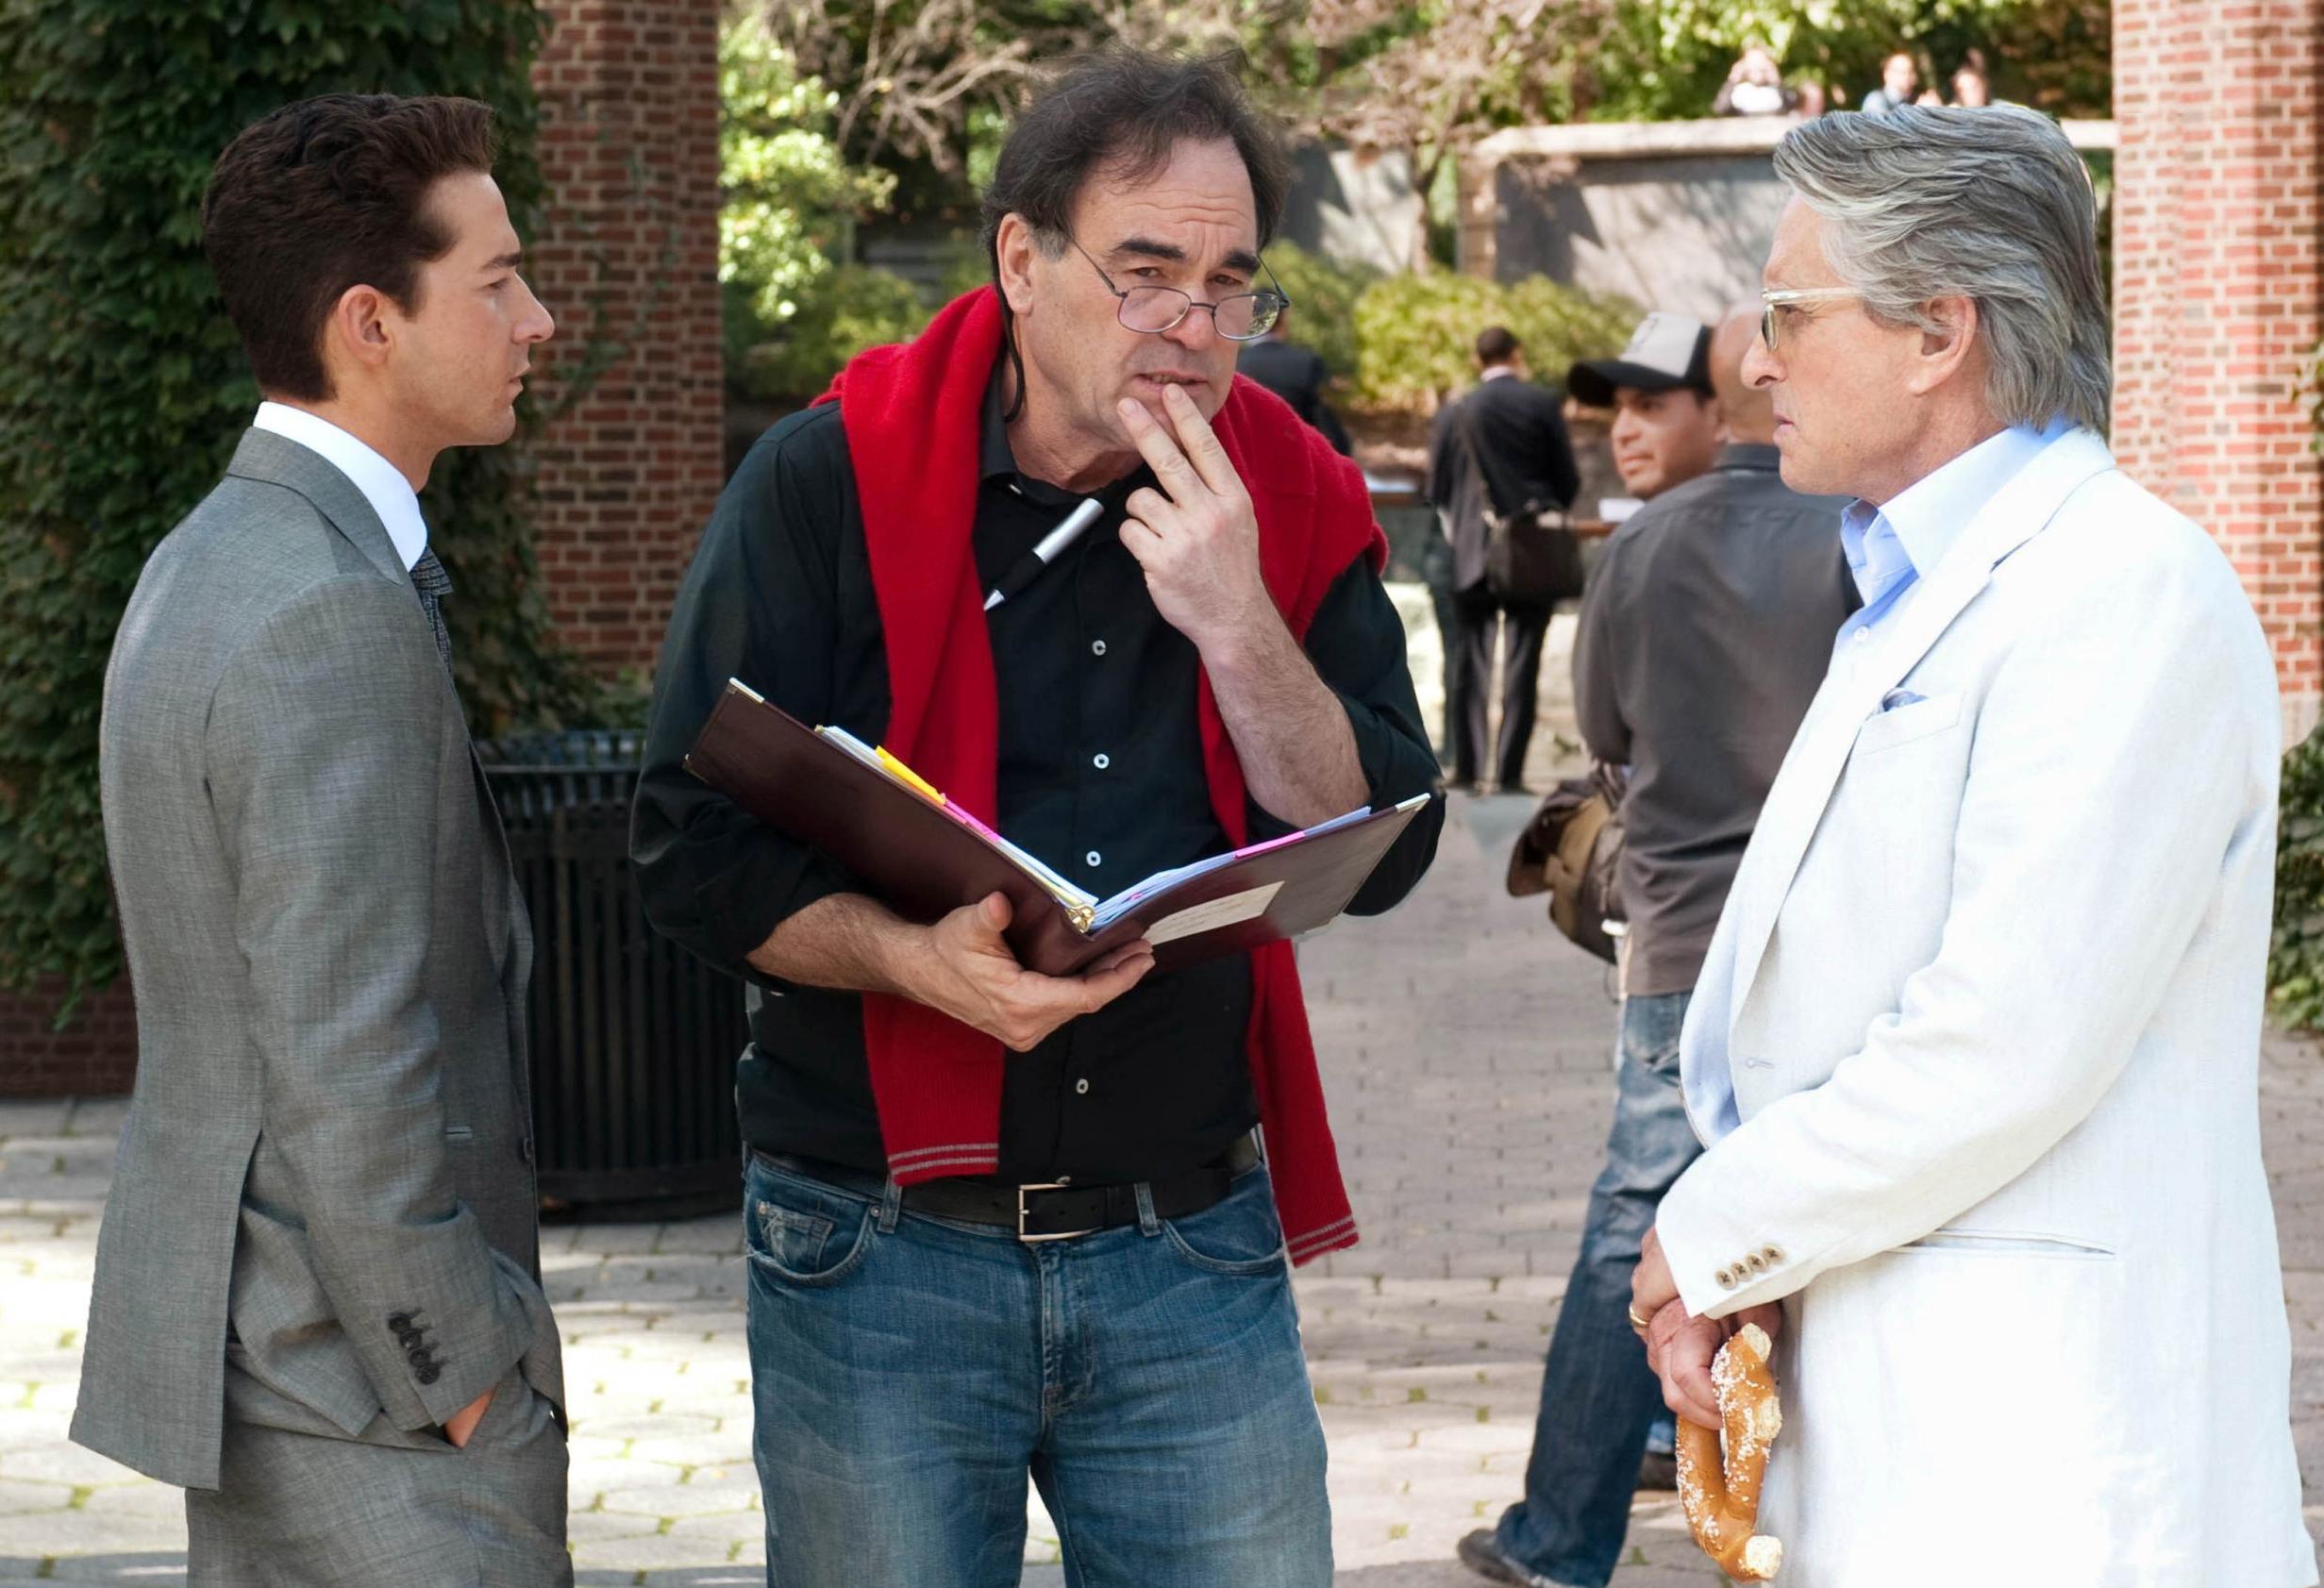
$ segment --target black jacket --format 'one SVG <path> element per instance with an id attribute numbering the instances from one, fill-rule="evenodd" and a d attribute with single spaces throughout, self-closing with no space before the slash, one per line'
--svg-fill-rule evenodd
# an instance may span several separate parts
<path id="1" fill-rule="evenodd" d="M 1237 371 L 1283 399 L 1306 423 L 1317 429 L 1343 457 L 1352 454 L 1349 437 L 1336 414 L 1323 399 L 1323 392 L 1330 377 L 1322 358 L 1311 349 L 1282 340 L 1263 339 L 1246 344 L 1237 355 Z"/>
<path id="2" fill-rule="evenodd" d="M 1485 510 L 1489 505 L 1506 515 L 1530 505 L 1569 508 L 1579 487 L 1579 475 L 1558 395 L 1521 377 L 1492 378 L 1439 410 L 1431 431 L 1426 497 L 1443 516 L 1453 548 L 1453 590 L 1465 591 L 1480 585 L 1485 576 Z"/>

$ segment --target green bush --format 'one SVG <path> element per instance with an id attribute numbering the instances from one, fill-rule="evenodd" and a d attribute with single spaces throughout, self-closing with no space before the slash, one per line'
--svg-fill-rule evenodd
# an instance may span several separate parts
<path id="1" fill-rule="evenodd" d="M 543 23 L 529 0 L 14 0 L 0 12 L 0 983 L 19 990 L 57 977 L 72 997 L 109 981 L 120 969 L 100 827 L 95 752 L 102 677 L 119 616 L 151 547 L 215 482 L 258 398 L 198 248 L 198 202 L 216 155 L 240 128 L 290 100 L 339 90 L 470 94 L 498 108 L 509 150 L 498 173 L 522 229 L 539 199 L 529 66 Z M 446 454 L 423 504 L 460 593 L 448 610 L 457 633 L 461 688 L 479 733 L 557 717 L 578 700 L 586 680 L 549 642 L 525 525 L 526 472 L 503 448 Z"/>
<path id="2" fill-rule="evenodd" d="M 1363 265 L 1343 266 L 1286 241 L 1277 241 L 1268 246 L 1264 257 L 1294 306 L 1288 320 L 1288 338 L 1315 351 L 1337 382 L 1353 381 L 1360 361 L 1355 308 L 1364 291 L 1381 276 L 1379 271 Z"/>
<path id="3" fill-rule="evenodd" d="M 2314 734 L 2285 755 L 2282 766 L 2274 918 L 2268 969 L 2271 1006 L 2278 1018 L 2294 1028 L 2324 1026 L 2324 734 Z"/>
<path id="4" fill-rule="evenodd" d="M 848 359 L 865 347 L 908 340 L 925 326 L 931 314 L 910 281 L 889 271 L 850 264 L 838 266 L 797 292 L 794 315 L 777 327 L 758 326 L 754 344 L 742 350 L 740 367 L 730 366 L 730 379 L 747 395 L 768 400 L 809 399 L 820 393 Z"/>
<path id="5" fill-rule="evenodd" d="M 1576 359 L 1610 355 L 1624 346 L 1642 311 L 1623 300 L 1593 294 L 1536 276 L 1507 285 L 1462 274 L 1434 272 L 1382 277 L 1364 290 L 1355 307 L 1354 323 L 1359 350 L 1357 394 L 1362 405 L 1375 409 L 1432 410 L 1445 395 L 1474 381 L 1473 348 L 1478 332 L 1492 325 L 1505 325 L 1519 338 L 1534 375 L 1547 381 L 1559 382 Z"/>

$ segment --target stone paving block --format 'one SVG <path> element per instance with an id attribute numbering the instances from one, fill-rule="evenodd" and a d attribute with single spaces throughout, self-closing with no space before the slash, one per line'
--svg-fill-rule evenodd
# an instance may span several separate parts
<path id="1" fill-rule="evenodd" d="M 112 1585 L 116 1588 L 172 1588 L 186 1581 L 182 1547 L 175 1552 L 156 1552 L 129 1555 L 111 1555 L 57 1561 L 55 1580 Z"/>
<path id="2" fill-rule="evenodd" d="M 100 1514 L 120 1513 L 183 1521 L 185 1499 L 182 1490 L 141 1477 L 134 1482 L 93 1488 L 87 1493 L 82 1509 Z"/>
<path id="3" fill-rule="evenodd" d="M 75 1493 L 74 1486 L 68 1483 L 16 1479 L 0 1477 L 0 1517 L 34 1513 L 61 1511 L 69 1507 Z"/>
<path id="4" fill-rule="evenodd" d="M 58 1136 L 65 1133 L 73 1104 L 62 1100 L 10 1100 L 0 1104 L 0 1139 Z"/>
<path id="5" fill-rule="evenodd" d="M 79 1486 L 110 1485 L 147 1481 L 132 1470 L 83 1447 L 61 1440 L 0 1451 L 0 1479 L 42 1480 Z"/>
<path id="6" fill-rule="evenodd" d="M 736 1209 L 734 1212 L 663 1226 L 655 1249 L 661 1253 L 683 1253 L 692 1252 L 738 1255 L 744 1250 L 741 1226 L 742 1192 L 739 1183 L 736 1189 Z"/>
<path id="7" fill-rule="evenodd" d="M 704 1540 L 687 1535 L 658 1533 L 590 1543 L 574 1550 L 576 1565 L 596 1571 L 650 1572 L 662 1569 L 727 1564 L 722 1551 L 718 1560 L 705 1560 L 706 1546 Z"/>
<path id="8" fill-rule="evenodd" d="M 635 1439 L 629 1453 L 634 1460 L 679 1465 L 739 1465 L 750 1461 L 750 1429 L 747 1421 L 738 1418 L 720 1421 L 692 1416 L 683 1421 L 694 1425 L 692 1429 L 662 1427 L 653 1433 Z M 661 1423 L 677 1421 L 674 1418 L 652 1420 Z"/>
<path id="9" fill-rule="evenodd" d="M 171 1518 L 78 1510 L 16 1514 L 5 1520 L 5 1543 L 0 1547 L 33 1559 L 129 1553 L 183 1553 L 186 1534 L 182 1513 Z"/>
<path id="10" fill-rule="evenodd" d="M 662 1530 L 660 1518 L 632 1513 L 615 1512 L 577 1504 L 568 1513 L 568 1536 L 578 1559 L 587 1546 L 620 1540 L 660 1535 Z"/>
<path id="11" fill-rule="evenodd" d="M 701 1416 L 635 1413 L 593 1420 L 577 1406 L 569 1409 L 574 1431 L 633 1441 L 632 1450 L 641 1459 L 654 1459 L 645 1453 L 649 1449 L 671 1451 L 675 1460 L 683 1461 L 687 1451 L 698 1447 L 691 1443 L 716 1432 L 715 1419 Z"/>
<path id="12" fill-rule="evenodd" d="M 673 1535 L 722 1541 L 721 1559 L 730 1558 L 725 1546 L 738 1542 L 746 1545 L 748 1557 L 763 1561 L 765 1524 L 754 1489 L 751 1505 L 732 1511 L 680 1516 L 670 1521 L 666 1529 Z"/>
<path id="13" fill-rule="evenodd" d="M 749 1511 L 758 1499 L 759 1488 L 756 1477 L 652 1483 L 648 1482 L 610 1488 L 603 1494 L 602 1510 L 613 1513 L 624 1512 L 664 1518 L 704 1515 Z"/>

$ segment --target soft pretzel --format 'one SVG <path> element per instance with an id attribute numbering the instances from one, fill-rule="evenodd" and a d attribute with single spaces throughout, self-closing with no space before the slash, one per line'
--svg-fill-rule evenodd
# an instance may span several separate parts
<path id="1" fill-rule="evenodd" d="M 1759 1326 L 1747 1324 L 1720 1348 L 1712 1367 L 1724 1426 L 1723 1434 L 1681 1418 L 1677 1429 L 1677 1485 L 1696 1542 L 1731 1579 L 1754 1582 L 1773 1578 L 1781 1567 L 1783 1550 L 1779 1540 L 1754 1534 L 1762 1484 L 1770 1446 L 1782 1427 L 1777 1388 L 1769 1362 L 1771 1341 Z"/>

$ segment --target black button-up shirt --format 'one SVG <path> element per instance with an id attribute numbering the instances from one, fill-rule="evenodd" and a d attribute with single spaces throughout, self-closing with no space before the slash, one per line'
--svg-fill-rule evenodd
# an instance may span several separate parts
<path id="1" fill-rule="evenodd" d="M 876 1171 L 885 1166 L 855 994 L 780 983 L 744 963 L 782 919 L 830 893 L 864 890 L 831 860 L 758 823 L 684 772 L 679 761 L 731 675 L 806 723 L 835 724 L 877 744 L 892 710 L 884 646 L 844 434 L 835 404 L 783 420 L 756 444 L 724 493 L 679 596 L 661 660 L 633 829 L 633 855 L 647 910 L 659 929 L 746 981 L 752 1038 L 737 1078 L 744 1136 L 754 1146 Z M 1229 846 L 1212 809 L 1198 742 L 1196 647 L 1162 618 L 1118 533 L 1126 496 L 1152 477 L 1145 470 L 1100 492 L 1100 518 L 1024 592 L 987 614 L 999 699 L 996 826 L 1010 838 L 1100 897 Z M 1252 993 L 1247 957 L 1234 956 L 1149 977 L 1099 1012 L 1069 1022 L 1029 1053 L 1007 1056 L 1000 1136 L 1002 1179 L 1114 1181 L 1163 1176 L 1213 1159 L 1257 1121 L 1244 1043 Z M 1436 775 L 1406 668 L 1402 627 L 1368 563 L 1361 559 L 1329 591 L 1306 639 L 1308 656 L 1346 704 L 1373 805 L 1425 792 Z M 1081 499 L 1018 473 L 995 394 L 987 399 L 973 549 L 980 581 L 989 589 Z M 1377 913 L 1406 894 L 1432 857 L 1442 808 L 1433 805 L 1413 822 L 1350 908 Z M 1289 829 L 1254 803 L 1249 812 L 1253 841 Z"/>

